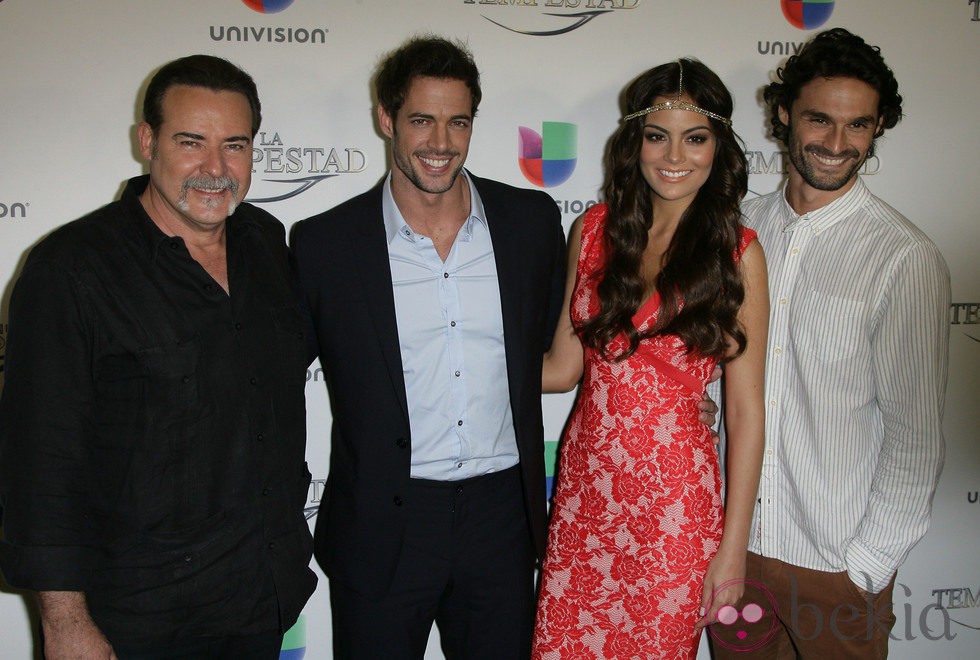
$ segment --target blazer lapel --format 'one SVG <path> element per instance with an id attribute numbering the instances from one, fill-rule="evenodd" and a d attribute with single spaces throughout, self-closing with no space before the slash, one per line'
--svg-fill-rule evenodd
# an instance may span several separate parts
<path id="1" fill-rule="evenodd" d="M 395 391 L 407 423 L 409 417 L 396 319 L 393 290 L 381 202 L 381 185 L 372 190 L 370 205 L 365 210 L 357 228 L 352 234 L 351 247 L 359 277 L 362 284 L 373 327 Z"/>
<path id="2" fill-rule="evenodd" d="M 523 283 L 520 265 L 520 254 L 519 233 L 516 226 L 517 219 L 508 213 L 498 198 L 480 184 L 480 180 L 471 174 L 478 191 L 485 210 L 493 248 L 496 267 L 503 325 L 506 360 L 512 408 L 522 401 L 520 386 L 522 380 L 519 367 L 525 360 L 524 322 L 521 304 Z"/>

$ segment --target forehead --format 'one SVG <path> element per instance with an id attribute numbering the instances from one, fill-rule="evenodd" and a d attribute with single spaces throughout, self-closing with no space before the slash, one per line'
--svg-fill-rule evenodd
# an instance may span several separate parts
<path id="1" fill-rule="evenodd" d="M 794 112 L 814 111 L 851 116 L 877 115 L 879 94 L 872 86 L 856 78 L 844 77 L 825 78 L 819 77 L 810 81 L 801 88 L 798 98 L 793 104 Z"/>
<path id="2" fill-rule="evenodd" d="M 209 88 L 185 85 L 173 85 L 165 93 L 161 103 L 163 124 L 172 124 L 175 130 L 181 130 L 181 125 L 195 125 L 205 123 L 213 125 L 219 125 L 232 132 L 243 132 L 247 135 L 251 135 L 251 109 L 247 98 L 241 93 L 225 90 L 213 90 Z"/>
<path id="3" fill-rule="evenodd" d="M 710 120 L 702 114 L 681 108 L 674 108 L 655 111 L 644 116 L 643 125 L 654 125 L 675 130 L 687 130 L 698 127 L 703 127 L 711 130 Z M 676 95 L 657 96 L 653 99 L 651 106 L 678 99 Z M 683 94 L 679 99 L 693 105 L 698 105 L 689 95 Z"/>
<path id="4" fill-rule="evenodd" d="M 472 108 L 472 95 L 466 84 L 461 80 L 423 76 L 417 76 L 411 82 L 406 93 L 402 109 L 408 113 L 419 113 L 436 114 L 441 111 L 454 115 L 464 114 L 469 116 Z"/>

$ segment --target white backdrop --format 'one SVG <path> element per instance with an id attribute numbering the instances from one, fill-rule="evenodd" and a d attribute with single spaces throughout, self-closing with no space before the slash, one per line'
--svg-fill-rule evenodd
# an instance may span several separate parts
<path id="1" fill-rule="evenodd" d="M 533 188 L 518 166 L 518 126 L 541 131 L 543 121 L 568 122 L 577 125 L 577 165 L 569 180 L 548 189 L 562 209 L 566 227 L 598 193 L 602 147 L 619 119 L 616 98 L 626 82 L 651 66 L 685 55 L 702 59 L 728 83 L 736 99 L 735 127 L 745 140 L 751 166 L 750 195 L 772 192 L 783 179 L 780 147 L 768 138 L 758 93 L 773 69 L 818 29 L 843 25 L 880 47 L 899 80 L 907 117 L 879 142 L 878 157 L 866 166 L 870 188 L 917 223 L 940 247 L 951 269 L 954 306 L 951 312 L 950 374 L 945 423 L 948 451 L 931 530 L 900 572 L 895 592 L 896 623 L 892 658 L 976 658 L 980 641 L 980 524 L 980 451 L 977 444 L 980 349 L 976 174 L 980 169 L 980 148 L 974 117 L 980 100 L 979 0 L 845 0 L 802 3 L 807 11 L 832 11 L 825 23 L 796 26 L 783 14 L 780 0 L 733 2 L 698 0 L 272 0 L 239 0 L 174 0 L 136 3 L 119 0 L 0 0 L 0 355 L 3 351 L 10 286 L 28 248 L 51 229 L 115 198 L 127 178 L 143 171 L 133 140 L 141 93 L 152 70 L 170 59 L 196 52 L 214 53 L 240 64 L 256 78 L 263 104 L 264 122 L 257 140 L 251 199 L 294 195 L 261 205 L 289 225 L 371 187 L 386 171 L 384 144 L 374 126 L 368 81 L 380 55 L 413 33 L 433 32 L 467 41 L 482 71 L 484 94 L 467 164 L 477 174 Z M 32 617 L 22 595 L 0 583 L 0 658 L 30 658 Z M 308 386 L 309 461 L 316 481 L 326 478 L 330 413 L 320 374 L 312 368 Z M 326 580 L 306 609 L 306 658 L 331 657 Z M 571 395 L 545 397 L 546 434 L 552 451 L 570 407 Z M 310 507 L 319 499 L 319 483 L 313 483 Z M 427 657 L 442 657 L 433 643 Z"/>

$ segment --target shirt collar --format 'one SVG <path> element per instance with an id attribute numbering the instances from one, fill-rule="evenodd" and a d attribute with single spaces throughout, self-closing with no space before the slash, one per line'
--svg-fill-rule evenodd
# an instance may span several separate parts
<path id="1" fill-rule="evenodd" d="M 149 184 L 149 174 L 130 178 L 121 196 L 120 200 L 125 210 L 128 223 L 132 226 L 138 240 L 146 249 L 149 256 L 155 258 L 162 247 L 168 245 L 173 241 L 183 244 L 182 239 L 166 235 L 150 218 L 142 204 L 140 197 Z M 247 214 L 239 212 L 244 207 L 244 202 L 238 205 L 237 211 L 226 220 L 226 242 L 232 233 L 237 235 L 254 225 L 255 221 Z"/>
<path id="2" fill-rule="evenodd" d="M 797 229 L 810 229 L 815 235 L 825 231 L 846 218 L 866 204 L 871 195 L 862 178 L 858 176 L 853 186 L 843 195 L 827 205 L 801 215 L 797 215 L 790 205 L 786 198 L 788 183 L 784 185 L 781 197 L 784 219 L 783 231 L 791 231 Z"/>
<path id="3" fill-rule="evenodd" d="M 391 190 L 392 173 L 389 171 L 384 183 L 382 193 L 382 204 L 386 235 L 389 245 L 396 235 L 400 234 L 413 241 L 414 233 L 404 219 L 394 200 Z M 460 235 L 466 240 L 472 235 L 474 221 L 478 222 L 487 227 L 487 223 L 485 210 L 482 201 L 472 180 L 467 171 L 463 169 L 461 173 L 469 188 L 471 204 L 469 215 L 460 231 Z"/>

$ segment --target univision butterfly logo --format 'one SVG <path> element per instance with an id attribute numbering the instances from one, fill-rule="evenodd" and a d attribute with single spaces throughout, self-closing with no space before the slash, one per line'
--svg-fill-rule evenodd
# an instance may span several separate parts
<path id="1" fill-rule="evenodd" d="M 527 180 L 540 187 L 551 187 L 559 185 L 569 179 L 575 168 L 577 161 L 577 126 L 569 122 L 542 122 L 541 134 L 525 126 L 518 127 L 519 134 L 518 157 L 520 168 Z"/>
<path id="2" fill-rule="evenodd" d="M 294 0 L 242 0 L 247 6 L 257 12 L 269 14 L 281 12 L 293 4 Z"/>
<path id="3" fill-rule="evenodd" d="M 835 4 L 834 0 L 780 0 L 782 11 L 785 17 L 791 24 L 800 29 L 809 30 L 822 26 L 831 16 Z"/>
<path id="4" fill-rule="evenodd" d="M 306 636 L 305 615 L 301 614 L 295 624 L 285 633 L 280 651 L 279 660 L 304 660 L 306 649 Z"/>

